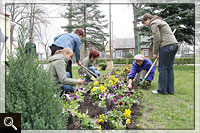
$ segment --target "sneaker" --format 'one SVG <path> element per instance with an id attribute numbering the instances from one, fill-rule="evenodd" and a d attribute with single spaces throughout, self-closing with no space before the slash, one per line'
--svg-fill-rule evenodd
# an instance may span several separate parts
<path id="1" fill-rule="evenodd" d="M 153 94 L 157 94 L 159 92 L 157 90 L 153 90 L 152 92 Z"/>

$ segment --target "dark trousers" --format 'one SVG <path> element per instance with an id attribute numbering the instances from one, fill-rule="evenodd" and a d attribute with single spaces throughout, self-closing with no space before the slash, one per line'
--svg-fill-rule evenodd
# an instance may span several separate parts
<path id="1" fill-rule="evenodd" d="M 52 57 L 58 49 L 59 50 L 63 49 L 63 47 L 55 46 L 57 45 L 53 44 L 50 46 L 51 52 Z M 66 71 L 70 73 L 70 77 L 72 78 L 72 61 L 70 60 L 69 62 L 68 60 L 67 69 Z"/>
<path id="2" fill-rule="evenodd" d="M 173 67 L 175 56 L 178 50 L 178 45 L 176 44 L 171 44 L 160 48 L 159 51 L 159 64 L 158 68 L 159 74 L 158 86 L 159 84 L 158 92 L 163 94 L 167 94 L 169 93 L 173 94 L 174 92 L 174 72 Z"/>

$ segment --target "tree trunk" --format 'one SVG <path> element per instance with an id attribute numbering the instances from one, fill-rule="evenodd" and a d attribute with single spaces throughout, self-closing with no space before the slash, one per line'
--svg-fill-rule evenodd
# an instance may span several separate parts
<path id="1" fill-rule="evenodd" d="M 87 55 L 87 41 L 85 39 L 84 43 L 84 57 L 88 56 Z M 86 22 L 86 4 L 84 4 L 84 26 Z M 86 27 L 84 27 L 85 38 L 86 38 Z"/>
<path id="2" fill-rule="evenodd" d="M 135 55 L 138 54 L 138 33 L 136 29 L 137 27 L 137 23 L 136 19 L 137 9 L 133 3 L 133 13 L 134 19 L 133 23 L 134 27 L 134 34 L 135 38 L 134 36 L 135 40 L 135 54 L 134 52 Z"/>

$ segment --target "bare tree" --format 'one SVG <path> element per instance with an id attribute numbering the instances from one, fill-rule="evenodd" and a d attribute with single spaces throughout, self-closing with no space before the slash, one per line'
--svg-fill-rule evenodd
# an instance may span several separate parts
<path id="1" fill-rule="evenodd" d="M 6 11 L 10 16 L 12 22 L 17 23 L 15 24 L 11 24 L 10 33 L 10 44 L 11 46 L 10 46 L 12 50 L 12 46 L 14 40 L 15 40 L 13 36 L 14 31 L 16 24 L 19 24 L 24 18 L 25 20 L 25 15 L 23 14 L 26 8 L 26 4 L 15 4 L 15 0 L 13 0 L 13 3 L 6 4 Z"/>
<path id="2" fill-rule="evenodd" d="M 44 7 L 43 7 L 39 4 L 34 3 L 24 4 L 18 4 L 13 1 L 13 3 L 9 4 L 6 6 L 6 10 L 11 16 L 11 20 L 15 23 L 19 24 L 19 26 L 22 20 L 23 20 L 25 27 L 28 29 L 29 33 L 29 38 L 34 38 L 32 39 L 40 41 L 42 40 L 41 38 L 45 35 L 43 34 L 42 33 L 42 27 L 47 27 L 47 23 L 48 25 L 49 23 L 47 20 L 48 16 L 46 12 Z M 12 24 L 10 33 L 11 47 L 14 40 L 13 36 L 14 30 L 16 25 L 13 25 Z M 45 46 L 47 42 L 44 43 L 43 41 L 39 44 L 45 44 Z M 46 49 L 46 46 L 45 47 Z"/>
<path id="3" fill-rule="evenodd" d="M 28 19 L 27 20 L 27 26 L 30 27 L 29 30 L 29 37 L 34 38 L 39 40 L 41 40 L 37 38 L 40 38 L 42 34 L 41 33 L 42 26 L 43 26 L 47 27 L 47 23 L 48 25 L 49 23 L 46 18 L 48 18 L 47 12 L 46 12 L 44 7 L 42 7 L 35 3 L 30 3 L 32 4 L 28 4 L 28 9 L 27 7 L 26 15 Z"/>
<path id="4" fill-rule="evenodd" d="M 49 37 L 46 29 L 48 29 L 46 28 L 44 29 L 42 29 L 44 30 L 37 33 L 40 33 L 40 36 L 38 36 L 38 41 L 39 39 L 40 45 L 41 43 L 45 51 L 46 59 L 48 59 L 49 51 L 49 45 L 50 35 Z"/>
<path id="5" fill-rule="evenodd" d="M 139 11 L 142 6 L 142 4 L 140 3 L 132 3 L 133 9 L 133 15 L 134 19 L 133 23 L 134 27 L 134 31 L 135 45 L 135 54 L 138 53 L 139 54 L 138 50 L 139 48 L 138 43 L 140 38 L 139 37 L 139 32 L 137 30 L 137 23 L 138 25 L 137 18 L 138 9 Z"/>

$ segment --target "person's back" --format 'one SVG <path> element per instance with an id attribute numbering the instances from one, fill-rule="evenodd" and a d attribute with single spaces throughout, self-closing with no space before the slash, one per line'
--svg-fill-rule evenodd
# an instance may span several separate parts
<path id="1" fill-rule="evenodd" d="M 70 48 L 74 51 L 72 52 L 75 52 L 76 45 L 81 44 L 81 39 L 74 33 L 67 33 L 59 35 L 54 38 L 54 44 L 57 46 L 65 48 Z"/>
<path id="2" fill-rule="evenodd" d="M 25 53 L 27 54 L 31 54 L 33 52 L 34 55 L 37 56 L 36 48 L 36 44 L 32 42 L 34 41 L 33 40 L 30 36 L 29 40 L 30 41 L 26 43 L 25 48 Z"/>

